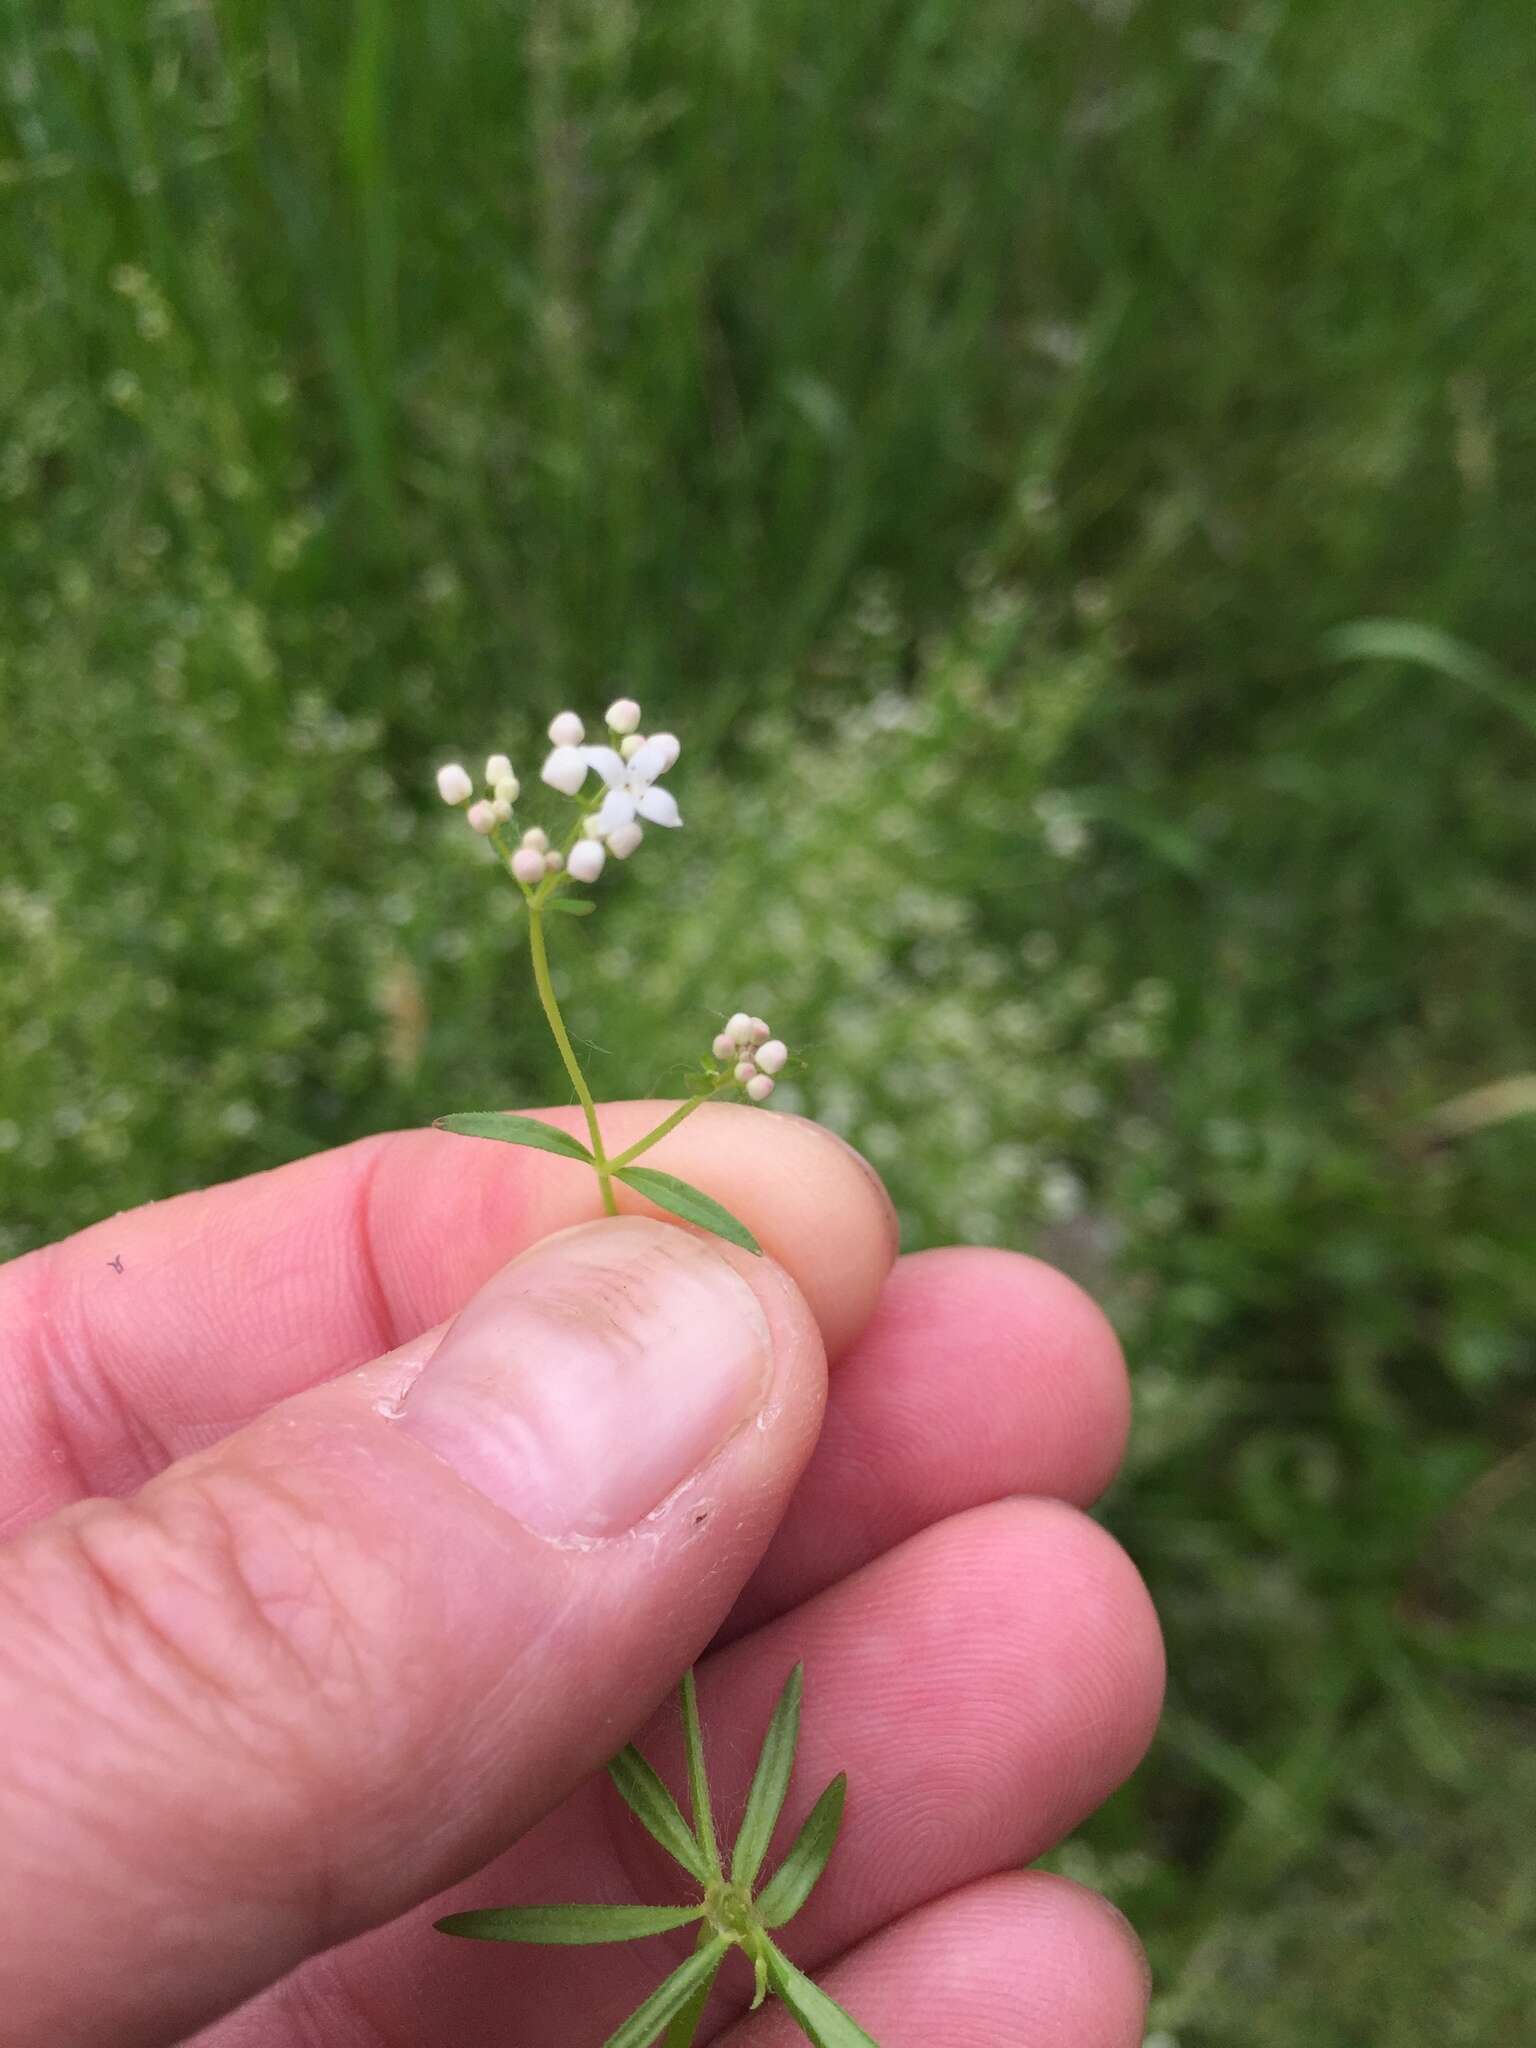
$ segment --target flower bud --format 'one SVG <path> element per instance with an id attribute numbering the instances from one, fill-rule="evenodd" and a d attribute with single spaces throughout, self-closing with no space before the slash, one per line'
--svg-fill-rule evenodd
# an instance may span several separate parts
<path id="1" fill-rule="evenodd" d="M 573 878 L 584 883 L 595 882 L 601 873 L 605 862 L 606 852 L 600 841 L 585 837 L 574 846 L 569 856 L 568 869 Z"/>
<path id="2" fill-rule="evenodd" d="M 497 779 L 492 786 L 493 794 L 496 800 L 512 805 L 516 803 L 520 794 L 520 782 L 514 774 Z"/>
<path id="3" fill-rule="evenodd" d="M 779 1073 L 786 1063 L 788 1056 L 787 1048 L 783 1042 L 771 1039 L 759 1047 L 755 1054 L 756 1063 L 762 1071 L 771 1075 Z"/>
<path id="4" fill-rule="evenodd" d="M 772 1078 L 760 1072 L 746 1084 L 746 1093 L 750 1100 L 757 1103 L 765 1102 L 773 1092 L 775 1084 Z"/>
<path id="5" fill-rule="evenodd" d="M 751 1059 L 741 1059 L 734 1068 L 734 1078 L 738 1083 L 747 1084 L 757 1077 L 758 1069 Z"/>
<path id="6" fill-rule="evenodd" d="M 634 699 L 620 698 L 610 705 L 606 714 L 606 721 L 610 730 L 622 735 L 632 735 L 637 731 L 641 716 L 641 707 Z"/>
<path id="7" fill-rule="evenodd" d="M 532 887 L 542 880 L 544 872 L 544 857 L 542 851 L 523 845 L 512 855 L 510 866 L 514 878 L 525 887 Z"/>
<path id="8" fill-rule="evenodd" d="M 510 802 L 498 797 L 492 803 L 491 808 L 496 824 L 504 824 L 510 821 L 512 813 L 512 807 Z"/>
<path id="9" fill-rule="evenodd" d="M 766 1022 L 757 1016 L 750 1018 L 749 1031 L 750 1039 L 755 1044 L 761 1044 L 771 1038 L 770 1029 Z"/>
<path id="10" fill-rule="evenodd" d="M 557 745 L 547 758 L 541 771 L 541 778 L 547 785 L 568 796 L 575 796 L 586 780 L 587 766 L 578 749 L 579 742 Z M 558 719 L 553 723 L 557 726 L 562 722 Z"/>
<path id="11" fill-rule="evenodd" d="M 599 840 L 603 837 L 603 833 L 598 814 L 594 813 L 585 818 L 582 822 L 581 831 L 583 836 L 588 839 Z"/>
<path id="12" fill-rule="evenodd" d="M 574 748 L 580 746 L 584 738 L 584 727 L 580 718 L 573 711 L 564 711 L 553 719 L 548 729 L 548 736 L 553 746 L 558 749 Z"/>
<path id="13" fill-rule="evenodd" d="M 522 836 L 521 844 L 525 848 L 534 850 L 541 854 L 548 849 L 549 842 L 547 833 L 540 827 L 530 827 Z"/>
<path id="14" fill-rule="evenodd" d="M 564 865 L 564 855 L 555 849 L 544 853 L 544 866 L 547 873 L 558 873 Z"/>
<path id="15" fill-rule="evenodd" d="M 667 773 L 676 762 L 680 754 L 680 741 L 671 733 L 662 733 L 650 736 L 648 744 L 662 750 L 661 766 L 657 770 L 658 774 Z"/>
<path id="16" fill-rule="evenodd" d="M 643 841 L 643 831 L 639 824 L 632 821 L 617 827 L 607 835 L 608 850 L 617 860 L 627 859 Z"/>
<path id="17" fill-rule="evenodd" d="M 724 1028 L 726 1033 L 737 1047 L 744 1047 L 749 1039 L 751 1021 L 745 1012 L 736 1012 L 730 1017 Z"/>
<path id="18" fill-rule="evenodd" d="M 466 813 L 467 821 L 474 831 L 483 836 L 493 831 L 497 822 L 494 805 L 488 801 L 482 800 L 471 805 Z"/>
<path id="19" fill-rule="evenodd" d="M 466 801 L 472 793 L 473 785 L 470 777 L 462 764 L 454 763 L 447 764 L 438 770 L 436 778 L 437 789 L 443 801 L 451 805 L 457 805 Z"/>
<path id="20" fill-rule="evenodd" d="M 645 737 L 638 733 L 632 733 L 622 739 L 618 750 L 623 760 L 627 762 L 633 759 L 645 744 Z"/>
<path id="21" fill-rule="evenodd" d="M 508 756 L 504 754 L 493 754 L 487 760 L 485 770 L 485 781 L 494 791 L 498 783 L 512 778 L 513 772 L 512 765 Z"/>
<path id="22" fill-rule="evenodd" d="M 734 1059 L 737 1049 L 734 1040 L 723 1031 L 713 1041 L 712 1050 L 714 1057 L 719 1061 L 723 1062 Z"/>

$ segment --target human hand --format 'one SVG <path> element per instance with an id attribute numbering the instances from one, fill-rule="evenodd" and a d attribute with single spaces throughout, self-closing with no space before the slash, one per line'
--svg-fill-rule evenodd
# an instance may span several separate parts
<path id="1" fill-rule="evenodd" d="M 1136 2048 L 1146 2003 L 1139 1951 L 1116 1914 L 1064 1880 L 1019 1871 L 1084 1817 L 1135 1765 L 1153 1728 L 1162 1684 L 1159 1638 L 1139 1579 L 1113 1542 L 1079 1512 L 1112 1473 L 1127 1423 L 1124 1375 L 1108 1326 L 1070 1283 L 1024 1257 L 955 1249 L 896 1260 L 888 1206 L 863 1162 L 811 1124 L 715 1106 L 668 1139 L 666 1165 L 707 1186 L 758 1234 L 768 1261 L 636 1217 L 597 1223 L 591 1178 L 546 1155 L 413 1131 L 118 1217 L 0 1271 L 5 1458 L 0 1489 L 0 2003 L 12 2048 L 137 2048 L 196 2036 L 201 2048 L 593 2048 L 670 1964 L 664 1941 L 577 1953 L 450 1943 L 430 1926 L 445 1909 L 525 1900 L 674 1898 L 663 1863 L 599 1775 L 697 1655 L 706 1745 L 728 1827 L 774 1697 L 795 1660 L 807 1664 L 807 1713 L 788 1822 L 838 1768 L 849 1772 L 848 1820 L 827 1876 L 790 1934 L 793 1954 L 889 2048 Z M 799 2036 L 775 2007 L 740 2018 L 750 1974 L 728 1969 L 708 2037 L 726 2048 L 785 2048 Z M 667 1714 L 637 1739 L 676 1784 L 677 1735 Z M 654 1119 L 654 1104 L 604 1111 L 619 1143 Z"/>

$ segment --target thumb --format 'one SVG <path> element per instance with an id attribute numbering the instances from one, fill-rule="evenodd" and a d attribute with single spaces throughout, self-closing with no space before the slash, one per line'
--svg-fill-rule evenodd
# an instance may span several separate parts
<path id="1" fill-rule="evenodd" d="M 371 1366 L 288 1401 L 236 1436 L 171 1468 L 128 1502 L 87 1501 L 0 1551 L 0 1724 L 7 1728 L 6 1819 L 0 1830 L 0 2001 L 12 2043 L 129 2048 L 179 2038 L 323 1948 L 400 1912 L 483 1862 L 615 1752 L 710 1636 L 765 1548 L 814 1441 L 824 1398 L 824 1354 L 808 1309 L 781 1270 L 657 1222 L 623 1217 L 565 1231 L 501 1271 L 447 1327 Z"/>

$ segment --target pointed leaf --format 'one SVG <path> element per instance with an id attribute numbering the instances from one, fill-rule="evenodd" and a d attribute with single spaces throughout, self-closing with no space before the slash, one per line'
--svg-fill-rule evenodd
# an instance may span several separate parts
<path id="1" fill-rule="evenodd" d="M 592 1155 L 584 1145 L 563 1130 L 515 1112 L 465 1112 L 437 1118 L 433 1127 L 452 1133 L 492 1139 L 544 1150 L 593 1164 Z"/>
<path id="2" fill-rule="evenodd" d="M 662 2028 L 682 2010 L 701 1987 L 712 1983 L 728 1947 L 725 1941 L 717 1938 L 690 1956 L 608 2039 L 603 2048 L 649 2048 Z"/>
<path id="3" fill-rule="evenodd" d="M 710 1878 L 703 1851 L 669 1790 L 639 1751 L 630 1745 L 607 1765 L 611 1779 L 627 1805 L 663 1849 L 702 1885 Z"/>
<path id="4" fill-rule="evenodd" d="M 816 2048 L 878 2048 L 872 2037 L 821 1989 L 801 1972 L 775 1947 L 770 1947 L 768 1967 L 773 1989 Z"/>
<path id="5" fill-rule="evenodd" d="M 642 1167 L 625 1167 L 614 1176 L 658 1206 L 719 1235 L 728 1241 L 756 1255 L 761 1255 L 761 1246 L 746 1227 L 719 1203 L 696 1187 L 674 1175 Z"/>
<path id="6" fill-rule="evenodd" d="M 559 1904 L 469 1911 L 450 1915 L 436 1923 L 438 1931 L 471 1939 L 551 1945 L 579 1945 L 636 1940 L 673 1930 L 702 1918 L 703 1905 L 672 1908 L 591 1904 Z"/>
<path id="7" fill-rule="evenodd" d="M 591 898 L 572 897 L 563 895 L 552 898 L 543 907 L 550 911 L 573 917 L 582 917 L 592 914 L 597 905 Z"/>
<path id="8" fill-rule="evenodd" d="M 847 1783 L 846 1774 L 839 1773 L 816 1802 L 779 1869 L 760 1894 L 756 1905 L 763 1921 L 769 1927 L 779 1927 L 800 1911 L 825 1868 L 841 1826 Z"/>
<path id="9" fill-rule="evenodd" d="M 690 1668 L 681 1681 L 680 1692 L 687 1770 L 695 1834 L 711 1880 L 723 1878 L 704 1758 L 694 1674 Z"/>
<path id="10" fill-rule="evenodd" d="M 714 1986 L 715 1972 L 711 1973 L 693 1993 L 685 2006 L 679 2009 L 667 2029 L 662 2048 L 693 2048 L 698 2027 Z M 701 1949 L 706 1948 L 715 1937 L 710 1926 L 707 1924 L 700 1929 L 697 1946 Z"/>
<path id="11" fill-rule="evenodd" d="M 733 1852 L 731 1872 L 732 1881 L 749 1889 L 755 1886 L 789 1787 L 798 1737 L 804 1672 L 799 1664 L 792 1670 L 777 1703 L 764 1741 Z"/>

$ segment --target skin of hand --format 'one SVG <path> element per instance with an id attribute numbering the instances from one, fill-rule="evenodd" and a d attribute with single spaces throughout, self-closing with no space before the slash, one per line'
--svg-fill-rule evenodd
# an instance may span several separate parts
<path id="1" fill-rule="evenodd" d="M 790 1952 L 888 2048 L 1138 2048 L 1148 1988 L 1139 1949 L 1120 1917 L 1089 1892 L 1024 1867 L 1069 1831 L 1135 1768 L 1156 1724 L 1163 1670 L 1156 1622 L 1133 1566 L 1084 1510 L 1115 1470 L 1129 1416 L 1123 1364 L 1105 1320 L 1069 1281 L 1024 1256 L 957 1248 L 898 1258 L 891 1206 L 857 1154 L 809 1122 L 722 1105 L 704 1109 L 658 1148 L 657 1163 L 707 1187 L 757 1233 L 763 1260 L 639 1213 L 601 1220 L 591 1176 L 550 1155 L 430 1132 L 402 1132 L 117 1217 L 0 1270 L 0 2004 L 9 2048 L 477 2048 L 593 2048 L 689 1946 L 688 1935 L 578 1952 L 450 1942 L 430 1922 L 461 1907 L 566 1899 L 676 1901 L 684 1892 L 600 1774 L 605 1759 L 634 1737 L 675 1785 L 681 1756 L 669 1689 L 694 1658 L 721 1825 L 734 1827 L 772 1700 L 796 1659 L 806 1662 L 807 1722 L 778 1853 L 827 1778 L 849 1771 L 848 1819 L 826 1878 L 787 1936 Z M 802 2038 L 774 2004 L 746 2017 L 751 1971 L 729 1964 L 701 2037 L 729 2048 L 785 2048 Z M 659 1105 L 617 1104 L 603 1111 L 611 1145 L 643 1133 Z"/>

